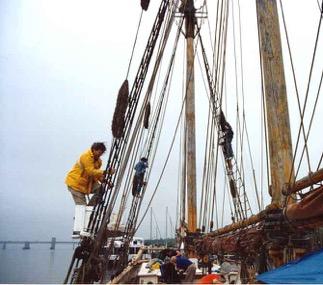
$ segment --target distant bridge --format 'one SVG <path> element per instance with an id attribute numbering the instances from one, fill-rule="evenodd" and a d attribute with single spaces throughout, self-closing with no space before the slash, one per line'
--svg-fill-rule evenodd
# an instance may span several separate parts
<path id="1" fill-rule="evenodd" d="M 24 250 L 30 249 L 30 245 L 33 244 L 48 244 L 50 245 L 50 249 L 53 250 L 55 249 L 56 244 L 69 244 L 73 245 L 73 247 L 79 243 L 79 241 L 57 241 L 55 237 L 53 237 L 51 241 L 0 241 L 0 244 L 2 244 L 2 249 L 6 249 L 7 244 L 21 244 L 23 245 L 22 249 L 26 249 Z"/>

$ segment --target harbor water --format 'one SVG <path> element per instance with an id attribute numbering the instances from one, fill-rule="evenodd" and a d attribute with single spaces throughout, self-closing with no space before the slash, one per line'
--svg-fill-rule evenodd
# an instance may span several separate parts
<path id="1" fill-rule="evenodd" d="M 0 283 L 4 284 L 13 284 L 17 283 L 24 284 L 62 284 L 65 278 L 74 250 L 75 245 L 71 244 L 56 244 L 55 250 L 51 250 L 49 244 L 31 244 L 30 249 L 24 250 L 22 244 L 7 244 L 4 250 L 2 247 L 0 250 Z"/>

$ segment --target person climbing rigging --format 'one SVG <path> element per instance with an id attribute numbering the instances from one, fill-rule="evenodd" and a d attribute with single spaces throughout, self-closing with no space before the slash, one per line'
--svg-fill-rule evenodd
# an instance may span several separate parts
<path id="1" fill-rule="evenodd" d="M 146 157 L 142 157 L 138 163 L 136 164 L 134 168 L 136 172 L 135 173 L 133 180 L 133 184 L 132 195 L 135 196 L 140 196 L 140 192 L 142 187 L 144 184 L 144 177 L 146 170 L 147 167 L 148 169 L 148 160 Z"/>
<path id="2" fill-rule="evenodd" d="M 225 156 L 226 160 L 228 160 L 232 159 L 233 155 L 232 144 L 231 144 L 233 137 L 233 133 L 234 135 L 231 125 L 227 122 L 226 122 L 224 130 L 223 130 L 225 134 L 224 137 L 224 142 Z"/>
<path id="3" fill-rule="evenodd" d="M 98 198 L 100 189 L 106 172 L 100 169 L 102 163 L 101 156 L 106 150 L 106 146 L 101 142 L 96 142 L 92 144 L 91 149 L 90 149 L 82 154 L 73 167 L 68 173 L 65 182 L 71 194 L 76 205 L 80 205 L 95 206 Z M 94 194 L 87 204 L 86 195 L 90 195 L 88 194 Z M 109 174 L 114 174 L 115 170 L 113 167 L 108 169 Z"/>
<path id="4" fill-rule="evenodd" d="M 88 151 L 84 152 L 79 158 L 73 167 L 68 173 L 65 182 L 73 198 L 75 205 L 74 225 L 72 238 L 77 238 L 81 235 L 89 235 L 88 230 L 89 217 L 85 214 L 91 212 L 96 205 L 100 196 L 101 187 L 101 183 L 105 183 L 104 179 L 107 172 L 100 169 L 102 164 L 101 155 L 107 150 L 103 142 L 95 142 Z M 111 175 L 115 173 L 115 169 L 110 167 L 107 171 Z M 87 204 L 87 199 L 86 195 L 94 194 Z"/>
<path id="5" fill-rule="evenodd" d="M 227 122 L 223 113 L 222 110 L 221 110 L 219 122 L 220 123 L 221 129 L 224 134 L 222 138 L 222 142 L 220 144 L 224 146 L 224 151 L 225 159 L 227 160 L 231 160 L 234 155 L 233 152 L 231 143 L 233 138 L 234 133 L 230 124 Z"/>

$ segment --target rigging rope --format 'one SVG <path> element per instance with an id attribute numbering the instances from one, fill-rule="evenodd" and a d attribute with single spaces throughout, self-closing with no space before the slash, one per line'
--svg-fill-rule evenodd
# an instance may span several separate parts
<path id="1" fill-rule="evenodd" d="M 298 108 L 301 120 L 297 137 L 296 144 L 293 157 L 293 161 L 292 165 L 294 165 L 296 158 L 297 151 L 299 146 L 301 133 L 302 133 L 304 142 L 304 146 L 301 152 L 299 163 L 295 174 L 294 181 L 292 181 L 294 168 L 291 169 L 290 176 L 290 183 L 294 183 L 296 181 L 303 157 L 306 151 L 307 165 L 308 163 L 309 172 L 311 172 L 311 163 L 309 157 L 309 152 L 307 142 L 309 137 L 314 116 L 319 96 L 319 92 L 322 81 L 323 71 L 321 74 L 321 78 L 319 87 L 315 101 L 307 133 L 306 134 L 304 123 L 304 118 L 307 105 L 309 98 L 309 92 L 311 80 L 312 77 L 315 58 L 317 52 L 318 42 L 322 21 L 322 14 L 321 14 L 317 31 L 313 54 L 311 64 L 308 81 L 303 108 L 301 108 L 301 104 L 300 102 L 298 89 L 297 85 L 295 72 L 289 40 L 287 31 L 287 27 L 285 19 L 283 5 L 281 0 L 280 0 L 280 4 L 285 34 L 288 47 L 289 54 L 293 76 L 294 81 L 294 85 L 297 97 Z M 285 201 L 285 206 L 286 204 L 287 198 Z"/>
<path id="2" fill-rule="evenodd" d="M 135 39 L 132 50 L 127 71 L 126 78 L 128 78 L 129 73 L 133 57 L 135 48 L 137 41 L 140 28 L 142 20 L 143 10 L 141 10 L 141 12 L 138 25 L 136 33 Z"/>
<path id="3" fill-rule="evenodd" d="M 181 21 L 177 31 L 177 33 L 174 46 L 172 53 L 171 59 L 169 64 L 167 74 L 168 74 L 164 84 L 163 90 L 161 93 L 161 97 L 163 98 L 166 91 L 167 83 L 169 81 L 169 77 L 173 68 L 174 64 L 175 57 L 177 45 L 179 39 L 182 26 L 183 22 L 182 18 Z M 178 125 L 178 122 L 177 125 L 171 146 L 164 164 L 163 169 L 159 178 L 156 186 L 145 211 L 144 212 L 143 216 L 140 221 L 138 225 L 136 230 L 139 228 L 147 213 L 149 208 L 150 207 L 155 194 L 157 190 L 165 169 L 174 143 Z M 160 112 L 162 104 L 162 99 L 160 102 L 160 106 L 159 111 Z M 160 117 L 156 114 L 156 118 Z M 157 119 L 156 122 L 157 124 Z"/>

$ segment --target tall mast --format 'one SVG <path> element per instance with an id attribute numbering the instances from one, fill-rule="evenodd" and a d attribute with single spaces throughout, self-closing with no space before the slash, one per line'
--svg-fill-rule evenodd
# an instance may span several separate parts
<path id="1" fill-rule="evenodd" d="M 187 198 L 187 209 L 188 213 L 187 222 L 188 222 L 187 226 L 188 232 L 195 232 L 197 227 L 196 193 L 196 150 L 195 127 L 195 88 L 194 65 L 194 39 L 196 18 L 195 17 L 195 10 L 193 0 L 182 0 L 182 6 L 184 3 L 185 30 L 187 50 L 187 61 L 185 97 L 185 108 L 186 130 L 185 132 L 186 136 L 186 159 L 187 163 L 186 174 Z"/>
<path id="2" fill-rule="evenodd" d="M 272 202 L 281 208 L 283 205 L 284 197 L 282 193 L 284 187 L 286 183 L 294 181 L 294 173 L 291 173 L 293 157 L 288 107 L 283 62 L 282 53 L 282 49 L 279 26 L 276 0 L 256 0 L 258 23 L 261 47 L 262 66 L 264 79 L 264 88 L 266 104 L 266 111 L 268 132 L 271 176 L 271 190 Z"/>

